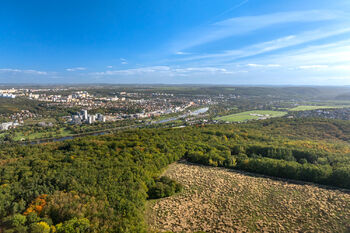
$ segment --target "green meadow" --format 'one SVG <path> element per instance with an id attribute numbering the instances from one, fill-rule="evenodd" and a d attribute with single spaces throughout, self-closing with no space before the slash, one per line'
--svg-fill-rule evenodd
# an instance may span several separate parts
<path id="1" fill-rule="evenodd" d="M 257 120 L 261 118 L 266 118 L 281 117 L 287 114 L 287 112 L 281 111 L 276 111 L 260 110 L 256 110 L 254 111 L 249 111 L 238 113 L 220 117 L 215 118 L 215 120 L 225 121 L 232 122 L 242 122 L 252 120 Z"/>
<path id="2" fill-rule="evenodd" d="M 328 109 L 345 108 L 350 107 L 350 105 L 340 105 L 336 106 L 322 105 L 318 106 L 312 105 L 301 105 L 299 106 L 298 106 L 294 108 L 289 109 L 289 111 L 304 111 L 311 110 L 324 109 Z"/>

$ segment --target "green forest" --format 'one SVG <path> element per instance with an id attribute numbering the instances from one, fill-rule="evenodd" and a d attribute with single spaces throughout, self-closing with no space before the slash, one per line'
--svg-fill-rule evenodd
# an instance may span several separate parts
<path id="1" fill-rule="evenodd" d="M 148 232 L 144 219 L 145 200 L 152 198 L 165 197 L 181 191 L 181 185 L 166 178 L 158 178 L 168 165 L 181 159 L 185 159 L 189 162 L 236 169 L 276 177 L 304 181 L 341 188 L 350 189 L 350 123 L 345 121 L 320 119 L 285 119 L 281 118 L 241 124 L 198 125 L 184 128 L 142 129 L 129 130 L 109 135 L 84 137 L 60 142 L 35 145 L 1 144 L 0 156 L 0 232 Z"/>

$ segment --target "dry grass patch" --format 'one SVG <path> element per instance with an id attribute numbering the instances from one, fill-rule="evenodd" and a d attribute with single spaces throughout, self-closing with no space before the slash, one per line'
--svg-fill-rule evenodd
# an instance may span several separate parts
<path id="1" fill-rule="evenodd" d="M 182 163 L 176 163 L 171 165 L 164 174 L 184 185 L 184 191 L 180 194 L 148 203 L 147 218 L 152 230 L 179 232 L 193 232 L 197 231 L 212 232 L 335 232 L 350 232 L 350 194 L 339 190 L 329 190 L 309 184 L 295 184 L 263 177 L 256 177 L 226 169 L 186 164 Z"/>

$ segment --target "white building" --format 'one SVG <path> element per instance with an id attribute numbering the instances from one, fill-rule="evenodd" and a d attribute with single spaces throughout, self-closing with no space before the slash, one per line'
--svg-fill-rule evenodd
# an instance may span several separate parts
<path id="1" fill-rule="evenodd" d="M 19 123 L 9 122 L 4 122 L 6 123 L 1 123 L 0 126 L 0 130 L 7 130 L 11 128 L 14 128 L 19 125 Z"/>
<path id="2" fill-rule="evenodd" d="M 88 120 L 88 111 L 83 109 L 84 110 L 81 110 L 82 119 L 84 120 Z"/>
<path id="3" fill-rule="evenodd" d="M 39 99 L 40 95 L 39 94 L 35 94 L 31 93 L 29 94 L 29 98 L 34 99 Z"/>
<path id="4" fill-rule="evenodd" d="M 88 114 L 88 111 L 83 109 L 75 115 L 72 115 L 71 118 L 71 123 L 76 124 L 86 123 L 91 124 L 95 122 L 96 121 L 102 122 L 106 122 L 106 116 L 100 113 L 95 114 L 97 115 L 92 115 Z"/>
<path id="5" fill-rule="evenodd" d="M 96 116 L 94 115 L 88 115 L 88 123 L 91 124 L 95 122 L 96 118 Z"/>
<path id="6" fill-rule="evenodd" d="M 0 93 L 0 97 L 5 98 L 9 98 L 13 99 L 16 98 L 16 95 L 7 93 Z"/>

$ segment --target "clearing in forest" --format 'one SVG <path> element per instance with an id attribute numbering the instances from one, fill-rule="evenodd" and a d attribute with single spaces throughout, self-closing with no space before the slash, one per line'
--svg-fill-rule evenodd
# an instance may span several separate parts
<path id="1" fill-rule="evenodd" d="M 281 180 L 241 173 L 233 170 L 182 163 L 175 163 L 170 166 L 164 175 L 184 184 L 184 189 L 182 193 L 170 197 L 148 202 L 147 220 L 152 230 L 178 232 L 194 232 L 198 231 L 211 232 L 328 232 L 350 232 L 350 194 L 343 190 L 334 190 L 310 184 L 297 184 Z"/>

